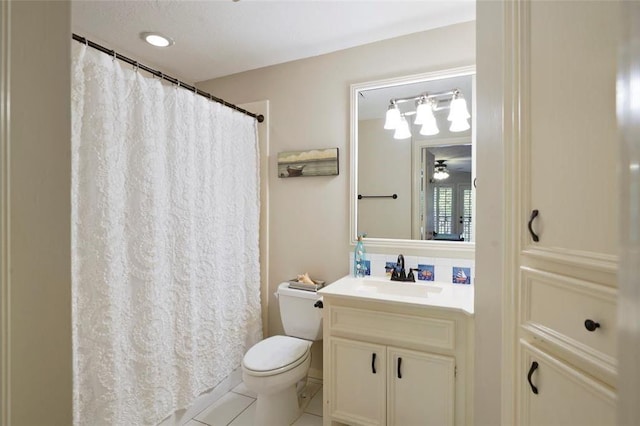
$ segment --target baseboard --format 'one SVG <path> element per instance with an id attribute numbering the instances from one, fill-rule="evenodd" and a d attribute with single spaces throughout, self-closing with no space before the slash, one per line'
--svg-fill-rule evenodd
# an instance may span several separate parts
<path id="1" fill-rule="evenodd" d="M 321 381 L 322 381 L 323 377 L 323 371 L 322 369 L 310 368 L 309 370 L 308 377 L 311 378 Z"/>
<path id="2" fill-rule="evenodd" d="M 216 387 L 200 395 L 188 408 L 179 410 L 159 423 L 158 426 L 177 426 L 182 425 L 188 422 L 202 411 L 208 407 L 242 382 L 242 368 L 238 367 Z"/>

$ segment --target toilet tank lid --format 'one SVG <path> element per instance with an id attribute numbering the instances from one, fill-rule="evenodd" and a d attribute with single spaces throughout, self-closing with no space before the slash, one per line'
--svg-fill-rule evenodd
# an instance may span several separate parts
<path id="1" fill-rule="evenodd" d="M 284 282 L 278 285 L 278 295 L 284 295 L 303 298 L 316 300 L 322 297 L 314 291 L 303 290 L 299 289 L 289 288 L 289 282 Z"/>
<path id="2" fill-rule="evenodd" d="M 255 371 L 269 371 L 278 369 L 284 367 L 297 361 L 306 354 L 309 350 L 311 342 L 298 338 L 286 336 L 272 336 L 254 345 L 244 356 L 243 363 L 246 368 Z"/>

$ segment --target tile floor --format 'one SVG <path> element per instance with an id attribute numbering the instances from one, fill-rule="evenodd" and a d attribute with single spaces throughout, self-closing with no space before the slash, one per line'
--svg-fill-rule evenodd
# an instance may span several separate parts
<path id="1" fill-rule="evenodd" d="M 242 383 L 236 387 L 201 412 L 183 426 L 254 426 L 254 422 L 256 403 L 256 396 Z M 309 379 L 306 387 L 301 394 L 302 398 L 303 414 L 292 426 L 322 426 L 322 384 L 314 379 Z M 276 426 L 286 426 L 284 425 L 272 425 Z"/>

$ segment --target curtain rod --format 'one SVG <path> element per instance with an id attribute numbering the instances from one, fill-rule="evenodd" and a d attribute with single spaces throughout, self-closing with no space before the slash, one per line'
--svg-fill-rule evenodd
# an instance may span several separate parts
<path id="1" fill-rule="evenodd" d="M 136 67 L 150 73 L 155 76 L 170 82 L 193 92 L 199 95 L 238 111 L 254 118 L 261 124 L 264 120 L 264 116 L 261 114 L 255 114 L 215 96 L 177 79 L 167 75 L 157 70 L 151 68 L 103 46 L 89 40 L 74 33 L 72 35 L 72 39 L 82 43 L 86 45 L 109 55 L 113 57 Z"/>

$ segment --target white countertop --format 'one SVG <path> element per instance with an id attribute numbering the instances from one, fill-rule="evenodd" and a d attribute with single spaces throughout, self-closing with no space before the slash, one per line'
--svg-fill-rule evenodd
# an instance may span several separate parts
<path id="1" fill-rule="evenodd" d="M 321 296 L 341 297 L 409 304 L 427 307 L 434 307 L 462 312 L 468 315 L 474 315 L 474 285 L 466 285 L 426 281 L 410 282 L 397 282 L 384 277 L 372 277 L 358 278 L 351 276 L 346 276 L 317 291 Z"/>

